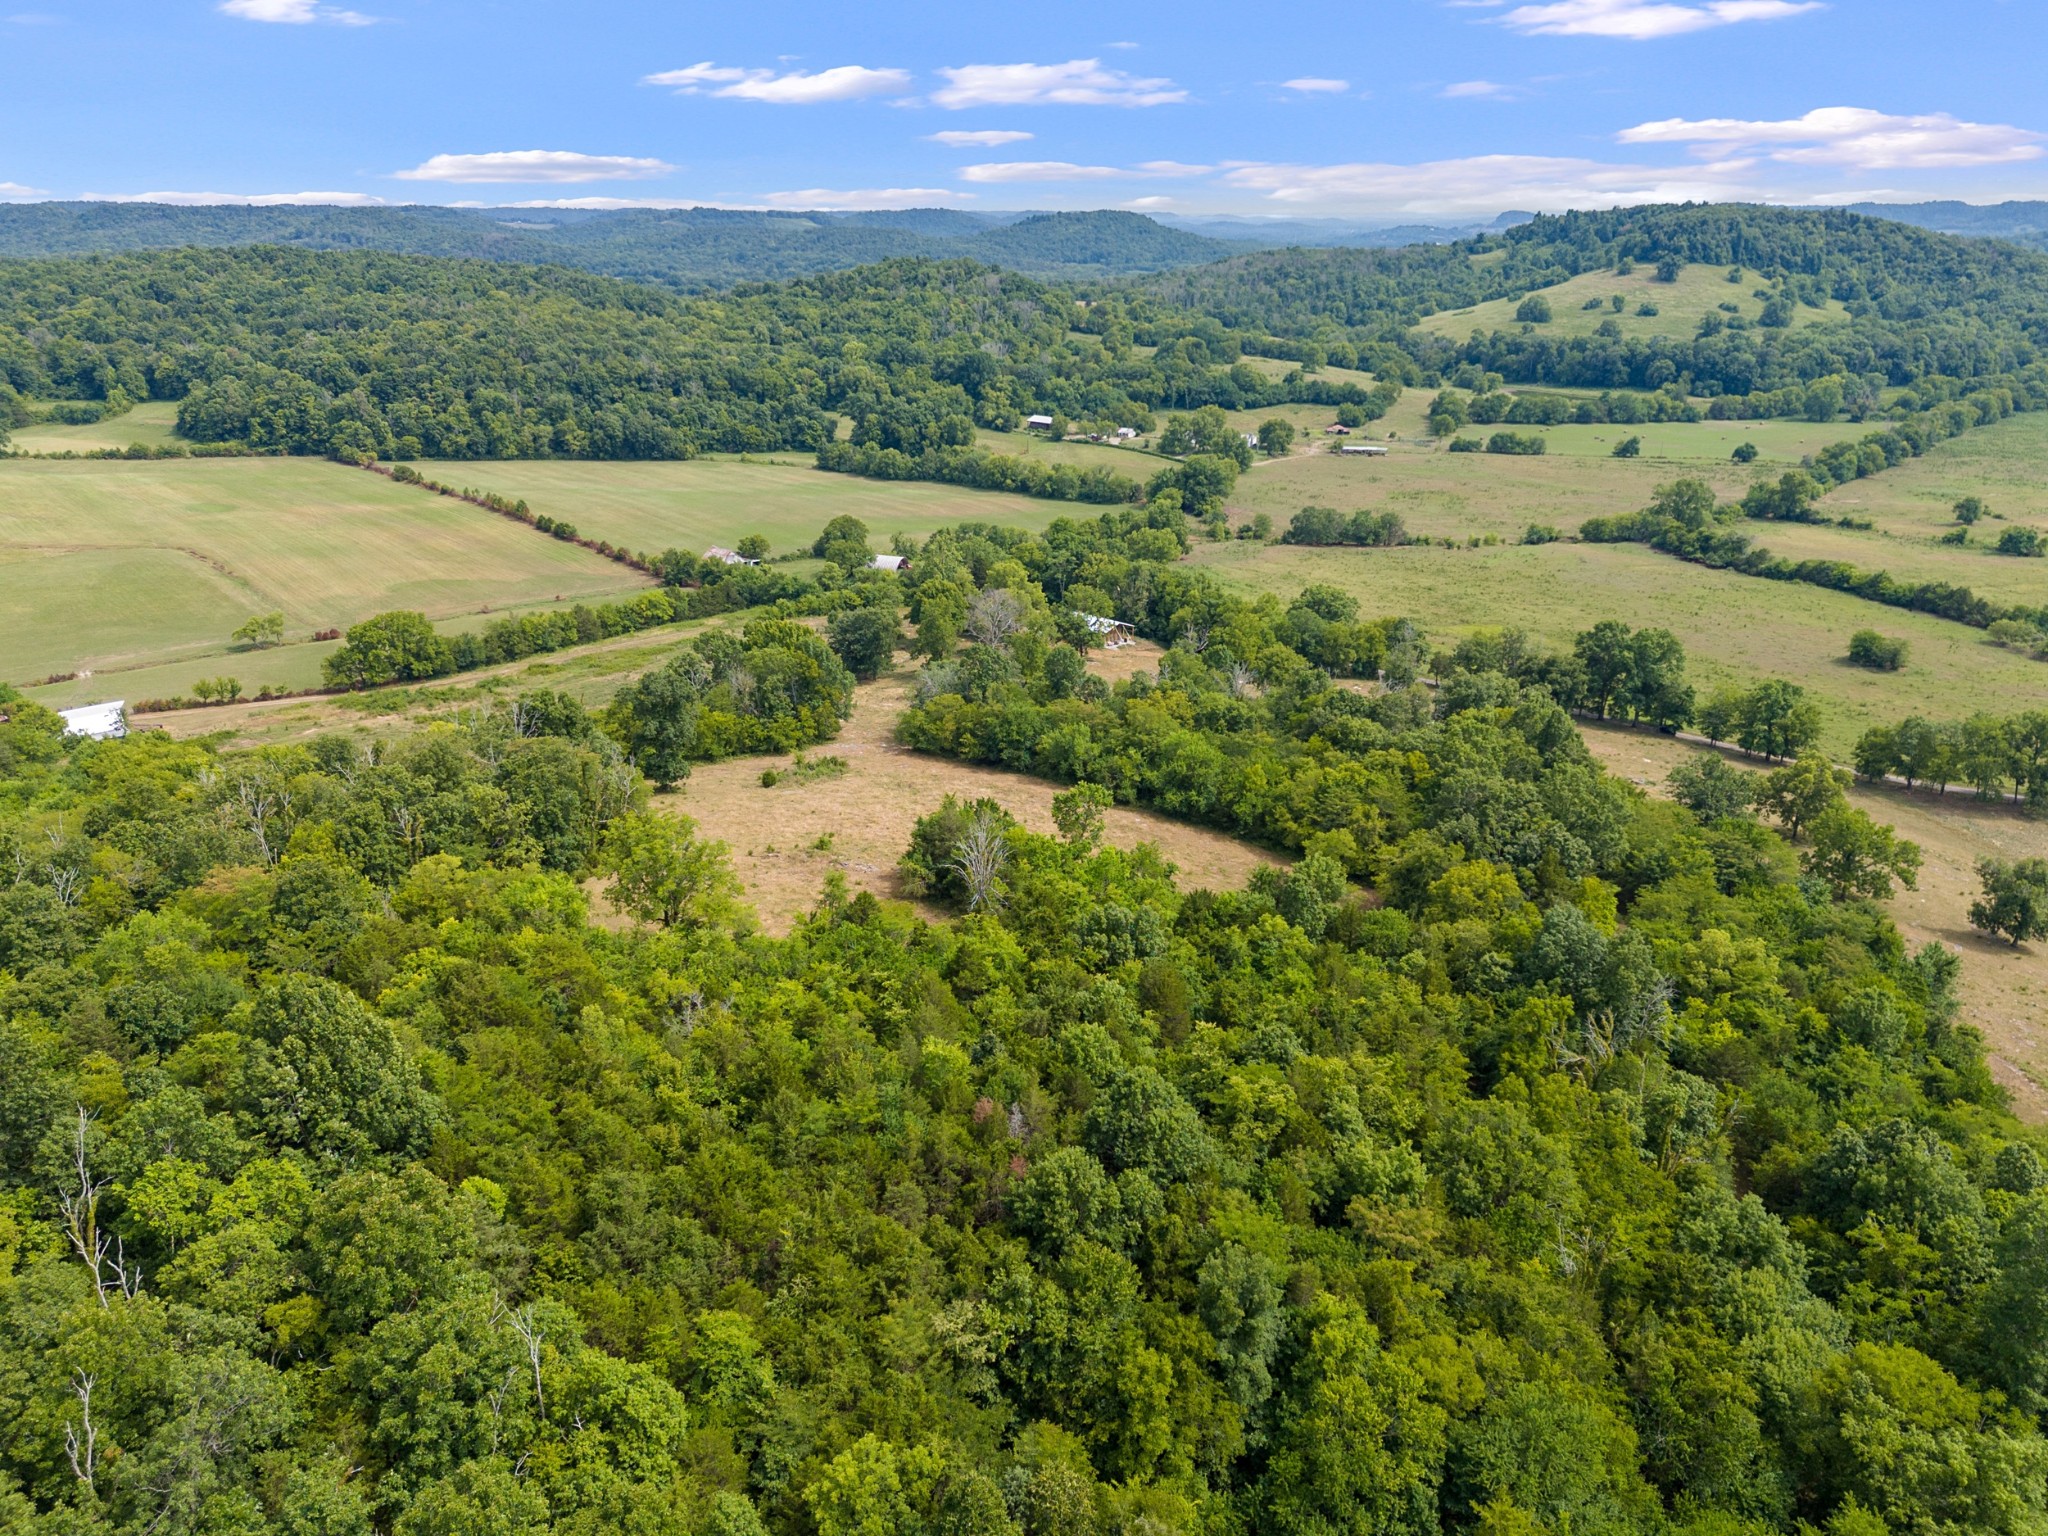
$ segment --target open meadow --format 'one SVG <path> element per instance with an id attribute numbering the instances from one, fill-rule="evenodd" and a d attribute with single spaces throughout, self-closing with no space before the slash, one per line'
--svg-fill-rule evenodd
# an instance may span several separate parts
<path id="1" fill-rule="evenodd" d="M 1993 544 L 2006 522 L 2026 524 L 2048 533 L 2048 411 L 2020 414 L 1934 446 L 1928 453 L 1884 473 L 1840 487 L 1828 495 L 1822 506 L 1829 513 L 1869 519 L 1890 531 L 1933 537 L 1954 527 L 1953 506 L 1966 495 L 1983 499 L 1994 517 L 1972 528 L 1972 543 Z"/>
<path id="2" fill-rule="evenodd" d="M 1739 281 L 1729 282 L 1730 268 L 1698 264 L 1683 266 L 1674 282 L 1658 281 L 1654 265 L 1639 264 L 1625 276 L 1612 269 L 1585 273 L 1537 291 L 1551 304 L 1552 319 L 1533 328 L 1542 335 L 1569 338 L 1592 337 L 1606 321 L 1613 321 L 1624 339 L 1690 338 L 1708 314 L 1757 322 L 1765 304 L 1755 296 L 1766 280 L 1755 270 L 1741 268 Z M 1419 321 L 1418 330 L 1460 341 L 1475 330 L 1485 333 L 1517 329 L 1519 300 L 1504 298 L 1469 307 L 1438 312 Z M 1823 310 L 1794 305 L 1794 327 L 1847 317 L 1842 304 L 1831 300 Z M 1655 308 L 1654 316 L 1639 313 L 1644 304 Z M 1617 295 L 1623 300 L 1618 310 L 1612 302 Z M 1734 305 L 1733 316 L 1723 306 Z"/>
<path id="3" fill-rule="evenodd" d="M 1671 629 L 1686 648 L 1692 680 L 1703 692 L 1724 681 L 1746 686 L 1774 676 L 1809 687 L 1825 709 L 1824 747 L 1843 761 L 1862 730 L 1912 714 L 1954 720 L 1976 712 L 2008 713 L 2048 701 L 2048 666 L 1991 644 L 1977 629 L 1809 586 L 1757 579 L 1691 565 L 1638 546 L 1571 543 L 1450 549 L 1426 546 L 1371 550 L 1266 546 L 1234 541 L 1197 546 L 1195 561 L 1241 591 L 1272 591 L 1287 600 L 1311 583 L 1333 584 L 1354 596 L 1367 616 L 1406 616 L 1439 642 L 1484 629 L 1519 627 L 1550 649 L 1569 649 L 1575 635 L 1602 618 Z M 1899 673 L 1872 672 L 1846 663 L 1848 636 L 1866 626 L 1908 640 L 1910 657 Z"/>
<path id="4" fill-rule="evenodd" d="M 642 462 L 526 461 L 422 463 L 417 467 L 429 478 L 525 500 L 535 512 L 573 523 L 582 535 L 653 553 L 674 547 L 700 553 L 711 545 L 732 546 L 750 533 L 765 536 L 776 555 L 807 548 L 831 518 L 851 514 L 868 524 L 876 548 L 885 550 L 896 532 L 921 537 L 940 527 L 973 519 L 1036 529 L 1074 508 L 1069 504 L 925 483 L 876 481 L 818 471 L 808 455 L 782 454 L 763 459 L 715 456 L 685 461 Z M 1134 475 L 1146 475 L 1164 461 L 1077 443 L 1060 446 L 1114 459 Z M 1013 452 L 1022 433 L 997 439 Z"/>
<path id="5" fill-rule="evenodd" d="M 175 441 L 176 401 L 154 401 L 136 405 L 126 412 L 98 422 L 72 425 L 48 421 L 12 430 L 9 446 L 19 451 L 33 453 L 88 452 L 113 449 L 125 449 L 137 444 L 159 448 Z"/>
<path id="6" fill-rule="evenodd" d="M 473 506 L 313 458 L 64 462 L 18 459 L 0 463 L 0 677 L 22 684 L 57 672 L 107 671 L 186 662 L 226 652 L 231 632 L 252 615 L 282 610 L 289 641 L 399 607 L 417 609 L 438 620 L 526 603 L 610 596 L 646 583 L 619 565 Z M 245 682 L 271 681 L 260 670 L 280 662 L 250 656 Z"/>

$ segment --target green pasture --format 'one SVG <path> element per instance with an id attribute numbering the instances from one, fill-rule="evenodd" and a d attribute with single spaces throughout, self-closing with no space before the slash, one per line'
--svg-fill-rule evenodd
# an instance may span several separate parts
<path id="1" fill-rule="evenodd" d="M 1755 270 L 1744 270 L 1740 283 L 1727 282 L 1728 268 L 1697 264 L 1684 267 L 1674 283 L 1657 282 L 1654 265 L 1637 265 L 1627 277 L 1610 270 L 1582 274 L 1539 291 L 1550 302 L 1554 318 L 1533 328 L 1537 333 L 1565 338 L 1592 337 L 1604 320 L 1614 319 L 1625 339 L 1688 338 L 1696 333 L 1703 317 L 1712 312 L 1733 319 L 1718 307 L 1732 302 L 1742 318 L 1754 323 L 1762 313 L 1764 303 L 1753 295 L 1767 284 Z M 1420 320 L 1417 329 L 1461 341 L 1475 330 L 1485 333 L 1517 330 L 1519 299 L 1500 299 L 1461 309 L 1440 312 Z M 1795 305 L 1794 327 L 1847 316 L 1838 301 L 1821 310 Z M 1638 307 L 1645 302 L 1655 305 L 1659 313 L 1649 317 L 1638 315 Z M 1625 301 L 1618 314 L 1611 305 L 1614 294 Z M 1593 300 L 1601 301 L 1597 310 L 1583 307 Z"/>
<path id="2" fill-rule="evenodd" d="M 1234 542 L 1198 545 L 1195 560 L 1235 588 L 1290 598 L 1311 582 L 1337 585 L 1355 596 L 1368 616 L 1408 616 L 1439 642 L 1488 628 L 1519 627 L 1550 648 L 1569 648 L 1574 636 L 1602 618 L 1671 629 L 1685 645 L 1696 686 L 1784 677 L 1811 689 L 1826 709 L 1826 747 L 1843 758 L 1863 729 L 1914 713 L 1950 720 L 1981 710 L 2006 713 L 2048 702 L 2048 663 L 2034 662 L 1990 643 L 1975 629 L 1808 586 L 1761 580 L 1690 565 L 1639 547 L 1556 544 L 1532 547 L 1356 549 L 1305 549 Z M 1897 674 L 1851 667 L 1844 659 L 1849 635 L 1866 626 L 1909 641 L 1909 661 Z"/>
<path id="3" fill-rule="evenodd" d="M 1952 508 L 1964 495 L 1981 497 L 1995 517 L 1976 525 L 1971 539 L 1991 545 L 2007 522 L 2026 523 L 2048 531 L 2048 412 L 2017 415 L 1934 446 L 1926 454 L 1879 475 L 1847 484 L 1829 494 L 1822 506 L 1831 514 L 1867 518 L 1892 531 L 1933 537 L 1954 527 Z M 2042 584 L 2048 585 L 2048 569 L 2041 569 Z"/>
<path id="4" fill-rule="evenodd" d="M 616 564 L 474 507 L 324 461 L 299 459 L 9 462 L 0 463 L 0 678 L 21 683 L 58 672 L 115 670 L 206 659 L 199 675 L 213 675 L 233 629 L 254 614 L 281 609 L 291 640 L 393 608 L 415 608 L 441 620 L 522 603 L 606 596 L 643 583 Z"/>
<path id="5" fill-rule="evenodd" d="M 96 423 L 81 425 L 42 423 L 12 430 L 11 447 L 29 453 L 82 452 L 125 448 L 138 444 L 159 448 L 175 441 L 176 402 L 144 402 L 119 415 Z"/>
<path id="6" fill-rule="evenodd" d="M 731 547 L 748 534 L 763 534 L 777 554 L 807 548 L 832 517 L 851 514 L 868 524 L 876 549 L 886 551 L 890 535 L 899 532 L 921 537 L 940 527 L 972 519 L 1035 528 L 1078 510 L 1071 504 L 916 482 L 886 482 L 818 471 L 806 455 L 781 455 L 765 460 L 712 457 L 680 462 L 523 461 L 422 463 L 417 467 L 429 478 L 525 500 L 535 512 L 572 522 L 582 535 L 654 553 L 672 547 L 699 552 L 712 545 Z M 1142 478 L 1163 461 L 1086 444 L 1048 445 L 1040 441 L 1037 447 L 1083 450 Z M 1014 446 L 1024 434 L 1001 435 L 1003 444 Z"/>
<path id="7" fill-rule="evenodd" d="M 1602 461 L 1596 467 L 1565 455 L 1529 457 L 1456 453 L 1401 440 L 1382 458 L 1345 457 L 1321 450 L 1259 464 L 1240 478 L 1229 507 L 1235 522 L 1266 511 L 1280 530 L 1303 505 L 1319 505 L 1345 511 L 1398 511 L 1412 533 L 1433 537 L 1518 537 L 1530 522 L 1548 523 L 1570 534 L 1588 517 L 1639 510 L 1651 500 L 1657 486 L 1685 474 L 1703 477 L 1723 496 L 1739 496 L 1752 479 L 1742 466 L 1704 462 L 1679 464 L 1647 459 Z"/>
<path id="8" fill-rule="evenodd" d="M 1992 551 L 2003 523 L 1979 523 L 1972 532 L 1972 543 L 1965 547 L 1945 546 L 1926 536 L 1894 534 L 1888 530 L 1851 530 L 1827 525 L 1793 524 L 1746 521 L 1735 526 L 1755 542 L 1788 559 L 1842 560 L 1865 570 L 1884 570 L 1900 580 L 1945 582 L 1970 588 L 1979 595 L 2004 604 L 2048 605 L 2048 560 L 1999 555 Z"/>

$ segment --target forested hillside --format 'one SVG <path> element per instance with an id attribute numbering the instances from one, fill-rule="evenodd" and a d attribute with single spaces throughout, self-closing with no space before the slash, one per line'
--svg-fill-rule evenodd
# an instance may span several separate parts
<path id="1" fill-rule="evenodd" d="M 1172 492 L 1037 535 L 971 525 L 926 540 L 906 576 L 866 570 L 858 525 L 825 530 L 837 563 L 797 602 L 831 633 L 757 614 L 682 645 L 597 716 L 558 692 L 474 704 L 378 739 L 342 732 L 244 752 L 156 735 L 83 743 L 15 695 L 0 726 L 0 827 L 15 879 L 0 895 L 0 1530 L 264 1536 L 1265 1536 L 1768 1536 L 2033 1536 L 2048 1518 L 2048 1177 L 1955 1016 L 1950 951 L 1910 951 L 1874 901 L 1915 859 L 1854 809 L 1821 759 L 1786 764 L 1757 802 L 1718 759 L 1677 805 L 1602 774 L 1563 706 L 1682 721 L 1693 709 L 1682 650 L 1667 632 L 1594 624 L 1566 656 L 1496 633 L 1445 651 L 1327 587 L 1249 603 L 1181 564 L 1187 520 Z M 936 806 L 903 852 L 905 886 L 951 914 L 938 924 L 831 883 L 790 938 L 752 935 L 722 848 L 643 794 L 708 757 L 829 741 L 852 696 L 847 668 L 890 644 L 907 603 L 926 662 L 902 736 L 911 747 L 1067 780 L 1055 839 L 1019 829 L 991 802 Z M 1303 857 L 1236 893 L 1183 893 L 1156 856 L 1101 846 L 1101 811 L 1114 799 L 1238 830 Z M 1159 670 L 1110 686 L 1087 670 L 1074 610 L 1119 613 L 1168 649 Z M 1776 681 L 1743 705 L 1779 751 L 1810 704 Z M 407 627 L 383 620 L 350 634 L 357 651 Z M 1376 697 L 1331 679 L 1382 672 Z M 617 920 L 593 924 L 591 876 Z"/>
<path id="2" fill-rule="evenodd" d="M 973 263 L 909 260 L 698 299 L 556 268 L 260 246 L 228 251 L 183 250 L 7 264 L 0 290 L 0 412 L 22 412 L 18 396 L 103 401 L 176 400 L 185 438 L 275 451 L 416 457 L 675 458 L 706 450 L 814 449 L 825 439 L 828 409 L 872 422 L 871 437 L 885 446 L 917 448 L 971 437 L 975 426 L 1016 426 L 1025 412 L 1057 411 L 1073 419 L 1145 420 L 1153 407 L 1364 397 L 1359 387 L 1281 381 L 1237 362 L 1238 344 L 1212 322 L 1190 321 L 1187 342 L 1140 355 L 1129 325 L 1107 312 L 1093 321 L 1103 335 L 1071 335 L 1082 312 L 1066 290 Z"/>
<path id="3" fill-rule="evenodd" d="M 1963 239 L 1839 211 L 1686 205 L 1540 217 L 1498 235 L 1456 245 L 1367 250 L 1264 252 L 1141 281 L 1137 290 L 1177 309 L 1212 316 L 1227 326 L 1336 347 L 1403 336 L 1421 364 L 1444 372 L 1461 363 L 1501 373 L 1512 382 L 1607 387 L 1655 387 L 1680 377 L 1741 394 L 1834 373 L 1873 375 L 1898 385 L 1932 374 L 1975 376 L 2003 372 L 2033 360 L 2048 334 L 2048 256 L 1993 242 Z M 1423 315 L 1522 294 L 1625 262 L 1655 269 L 1667 261 L 1756 269 L 1781 305 L 1763 327 L 1705 330 L 1694 340 L 1550 339 L 1538 323 L 1457 343 L 1406 333 Z M 1794 306 L 1844 303 L 1849 323 L 1788 328 Z"/>
<path id="4" fill-rule="evenodd" d="M 1259 238 L 1250 230 L 1220 240 L 1164 226 L 1141 215 L 1115 211 L 992 217 L 939 208 L 871 214 L 748 211 L 707 208 L 597 212 L 504 209 L 484 211 L 423 206 L 388 208 L 178 206 L 102 203 L 0 204 L 0 256 L 41 257 L 197 246 L 223 248 L 262 244 L 317 250 L 358 250 L 562 265 L 688 291 L 794 277 L 909 256 L 976 259 L 1014 270 L 1085 275 L 1147 271 L 1214 260 Z"/>
<path id="5" fill-rule="evenodd" d="M 909 259 L 696 297 L 547 266 L 264 245 L 9 262 L 0 296 L 0 414 L 26 419 L 14 396 L 100 401 L 177 400 L 186 439 L 262 450 L 409 457 L 679 457 L 706 450 L 815 449 L 834 411 L 863 424 L 856 441 L 918 454 L 1042 412 L 1107 428 L 1144 425 L 1158 409 L 1366 403 L 1364 388 L 1319 377 L 1323 363 L 1374 370 L 1387 385 L 1485 380 L 1729 396 L 1734 415 L 1777 414 L 1763 397 L 1833 379 L 1841 409 L 1868 416 L 1886 387 L 1929 383 L 1936 395 L 2011 378 L 2037 359 L 2048 320 L 2048 256 L 1832 212 L 1690 206 L 1544 218 L 1465 245 L 1262 253 L 1135 283 L 1072 288 L 968 262 Z M 1713 264 L 1762 274 L 1760 318 L 1703 318 L 1697 335 L 1622 335 L 1617 327 L 1553 336 L 1538 322 L 1455 339 L 1410 329 L 1419 317 L 1619 265 Z M 946 240 L 954 248 L 1065 269 L 1149 252 L 1148 263 L 1191 255 L 1194 237 L 1129 215 L 1044 215 Z M 558 238 L 603 241 L 639 225 L 564 223 Z M 1246 353 L 1297 359 L 1304 368 L 1280 377 L 1242 362 Z M 925 232 L 872 219 L 847 227 L 884 241 Z M 1794 314 L 1833 303 L 1841 316 L 1792 326 Z M 736 215 L 726 232 L 739 251 L 753 227 Z"/>

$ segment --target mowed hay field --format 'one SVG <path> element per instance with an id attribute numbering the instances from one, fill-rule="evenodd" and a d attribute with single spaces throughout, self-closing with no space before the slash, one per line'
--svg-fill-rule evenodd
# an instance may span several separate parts
<path id="1" fill-rule="evenodd" d="M 2027 524 L 2048 533 L 2048 411 L 2018 415 L 1934 446 L 1924 455 L 1881 474 L 1837 488 L 1821 504 L 1830 515 L 1867 518 L 1886 530 L 1932 538 L 1954 527 L 1952 506 L 1965 496 L 1979 496 L 2001 520 L 1983 520 L 1970 532 L 1973 544 L 1995 545 L 2000 530 L 2011 523 Z"/>
<path id="2" fill-rule="evenodd" d="M 527 501 L 533 511 L 573 523 L 581 534 L 653 554 L 672 547 L 699 553 L 711 545 L 733 546 L 750 533 L 764 535 L 777 555 L 807 548 L 832 517 L 851 514 L 867 524 L 876 548 L 886 550 L 890 535 L 900 532 L 921 538 L 939 527 L 972 520 L 1039 529 L 1060 515 L 1091 514 L 1089 507 L 926 483 L 877 481 L 820 471 L 805 457 L 786 456 L 757 462 L 724 457 L 675 462 L 526 461 L 422 463 L 417 467 L 427 477 Z M 1091 451 L 1134 464 L 1131 473 L 1141 476 L 1165 462 L 1105 448 Z"/>
<path id="3" fill-rule="evenodd" d="M 354 623 L 379 611 L 409 607 L 439 618 L 521 603 L 613 594 L 645 583 L 619 565 L 475 507 L 323 461 L 298 459 L 0 462 L 0 677 L 18 683 L 56 672 L 126 668 L 224 651 L 231 630 L 255 613 L 283 610 L 289 639 Z"/>
<path id="4" fill-rule="evenodd" d="M 1955 949 L 1964 961 L 1960 993 L 1964 1018 L 1985 1034 L 1993 1073 L 2012 1096 L 2016 1111 L 2034 1123 L 2048 1122 L 2048 942 L 2015 947 L 1977 933 L 1968 923 L 1966 910 L 1981 889 L 1975 866 L 1981 858 L 2048 857 L 2048 824 L 2012 808 L 1982 803 L 1969 796 L 1856 785 L 1849 791 L 1850 801 L 1921 847 L 1924 860 L 1915 891 L 1898 890 L 1887 906 L 1911 947 L 1937 940 Z M 1655 733 L 1586 723 L 1582 733 L 1595 754 L 1609 770 L 1663 796 L 1670 769 L 1699 749 Z"/>
<path id="5" fill-rule="evenodd" d="M 812 749 L 810 756 L 839 756 L 849 764 L 845 775 L 765 788 L 759 781 L 764 767 L 786 768 L 790 757 L 754 757 L 698 766 L 675 794 L 657 797 L 655 806 L 692 817 L 702 833 L 728 843 L 746 894 L 768 932 L 783 933 L 815 905 L 829 871 L 841 871 L 850 888 L 893 899 L 903 896 L 895 873 L 917 819 L 936 809 L 946 795 L 993 798 L 1032 831 L 1053 834 L 1052 801 L 1063 785 L 908 751 L 893 741 L 894 724 L 908 701 L 908 677 L 901 672 L 857 689 L 854 713 L 837 740 Z M 1123 849 L 1151 842 L 1178 868 L 1180 888 L 1238 889 L 1262 866 L 1284 863 L 1279 856 L 1233 837 L 1128 806 L 1107 813 L 1105 838 Z"/>
<path id="6" fill-rule="evenodd" d="M 38 453 L 77 452 L 127 448 L 138 444 L 158 448 L 175 441 L 176 402 L 158 401 L 139 404 L 123 414 L 96 423 L 73 425 L 46 422 L 13 430 L 10 446 L 21 451 Z"/>
<path id="7" fill-rule="evenodd" d="M 1604 320 L 1615 320 L 1624 338 L 1692 337 L 1704 316 L 1713 312 L 1732 319 L 1719 306 L 1734 303 L 1740 316 L 1754 324 L 1763 311 L 1764 303 L 1753 295 L 1767 283 L 1755 270 L 1743 269 L 1740 282 L 1728 282 L 1729 268 L 1696 264 L 1682 268 L 1675 282 L 1658 282 L 1654 265 L 1637 265 L 1626 277 L 1610 269 L 1583 274 L 1538 292 L 1551 303 L 1553 320 L 1532 326 L 1536 334 L 1568 338 L 1592 336 Z M 1461 341 L 1475 330 L 1487 333 L 1521 328 L 1515 317 L 1521 299 L 1498 299 L 1467 308 L 1440 312 L 1418 322 L 1421 331 Z M 1794 305 L 1794 327 L 1847 317 L 1844 307 L 1832 300 L 1823 310 Z M 1656 307 L 1658 314 L 1644 317 L 1636 312 L 1645 302 Z M 1623 297 L 1623 308 L 1616 313 L 1610 301 L 1615 294 Z M 1598 309 L 1583 307 L 1597 299 Z"/>
<path id="8" fill-rule="evenodd" d="M 1718 464 L 1673 465 L 1649 460 L 1610 460 L 1595 466 L 1561 457 L 1453 454 L 1397 440 L 1382 458 L 1342 457 L 1324 451 L 1260 463 L 1240 478 L 1228 508 L 1238 524 L 1261 510 L 1271 515 L 1277 532 L 1305 505 L 1326 506 L 1340 511 L 1387 510 L 1399 513 L 1412 533 L 1434 537 L 1519 536 L 1530 522 L 1546 523 L 1572 534 L 1586 518 L 1636 511 L 1650 502 L 1657 487 L 1685 473 L 1707 479 L 1723 497 L 1739 496 L 1754 477 L 1740 465 Z"/>
<path id="9" fill-rule="evenodd" d="M 1272 591 L 1286 601 L 1312 582 L 1336 585 L 1355 596 L 1366 616 L 1407 616 L 1439 643 L 1482 629 L 1517 626 L 1551 649 L 1570 649 L 1574 636 L 1602 618 L 1671 629 L 1686 647 L 1692 680 L 1703 691 L 1725 681 L 1747 686 L 1768 677 L 1784 677 L 1810 688 L 1824 706 L 1826 749 L 1844 761 L 1861 731 L 1914 713 L 1953 720 L 1981 710 L 2003 714 L 2048 703 L 2048 667 L 1991 644 L 1976 629 L 1809 586 L 1757 579 L 1688 564 L 1637 546 L 1569 543 L 1454 549 L 1424 546 L 1379 550 L 1298 548 L 1237 542 L 1197 545 L 1195 560 L 1241 591 Z M 1846 664 L 1848 636 L 1866 626 L 1908 640 L 1908 664 L 1898 673 L 1876 673 Z"/>

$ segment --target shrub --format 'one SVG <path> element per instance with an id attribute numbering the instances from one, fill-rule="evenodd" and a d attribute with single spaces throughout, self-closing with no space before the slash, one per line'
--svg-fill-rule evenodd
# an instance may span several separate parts
<path id="1" fill-rule="evenodd" d="M 1471 437 L 1461 437 L 1452 440 L 1448 446 L 1448 451 L 1455 453 L 1474 453 L 1482 451 L 1485 445 L 1480 439 Z"/>
<path id="2" fill-rule="evenodd" d="M 2040 533 L 2031 527 L 2015 526 L 2008 528 L 2001 533 L 1996 548 L 1998 554 L 2023 557 L 2040 557 L 2048 552 Z"/>
<path id="3" fill-rule="evenodd" d="M 1630 436 L 1617 444 L 1612 451 L 1612 457 L 1626 459 L 1639 457 L 1641 452 L 1641 440 L 1639 436 Z"/>
<path id="4" fill-rule="evenodd" d="M 1907 653 L 1907 644 L 1904 640 L 1884 636 L 1873 630 L 1858 630 L 1851 638 L 1848 647 L 1848 659 L 1852 664 L 1874 670 L 1897 671 L 1902 665 Z"/>
<path id="5" fill-rule="evenodd" d="M 1736 463 L 1747 464 L 1753 462 L 1757 459 L 1759 451 L 1753 443 L 1744 442 L 1734 449 L 1731 455 L 1731 460 Z"/>
<path id="6" fill-rule="evenodd" d="M 1540 545 L 1558 541 L 1563 536 L 1555 526 L 1531 522 L 1525 529 L 1520 542 L 1525 545 Z"/>
<path id="7" fill-rule="evenodd" d="M 1538 456 L 1546 453 L 1546 440 L 1538 433 L 1523 434 L 1503 431 L 1493 434 L 1485 443 L 1486 453 L 1522 456 Z"/>
<path id="8" fill-rule="evenodd" d="M 1532 294 L 1522 300 L 1515 313 L 1516 322 L 1531 324 L 1541 324 L 1550 322 L 1554 316 L 1548 299 L 1539 294 Z"/>

